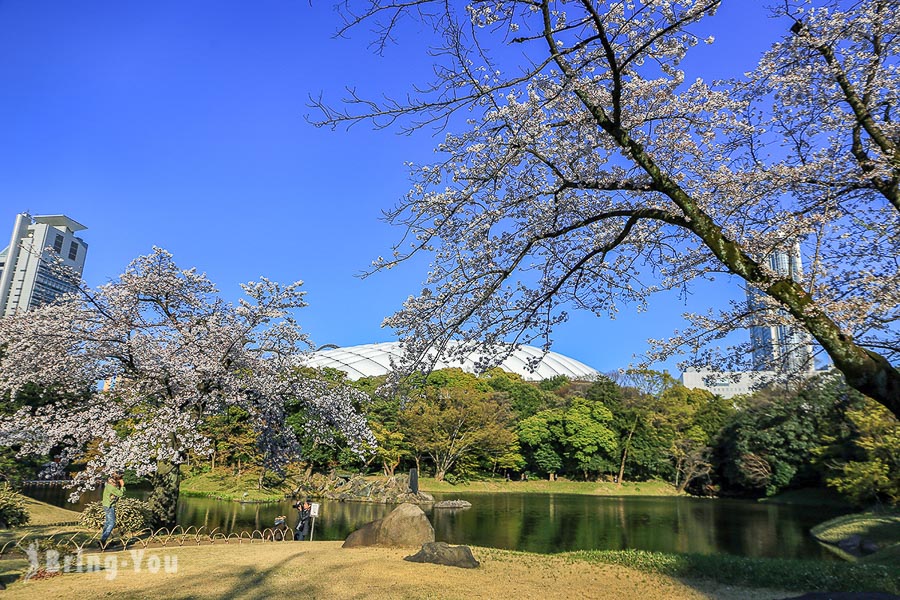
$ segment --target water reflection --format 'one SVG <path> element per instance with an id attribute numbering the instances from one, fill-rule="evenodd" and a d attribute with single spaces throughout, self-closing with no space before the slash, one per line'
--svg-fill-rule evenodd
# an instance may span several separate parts
<path id="1" fill-rule="evenodd" d="M 827 509 L 814 510 L 746 501 L 684 498 L 606 497 L 549 494 L 434 494 L 437 500 L 464 499 L 474 504 L 471 509 L 426 509 L 439 541 L 545 553 L 584 549 L 634 549 L 686 553 L 722 553 L 758 557 L 834 559 L 832 555 L 815 543 L 808 533 L 810 526 L 840 514 Z M 180 525 L 218 529 L 226 533 L 271 527 L 277 515 L 287 515 L 289 526 L 297 523 L 297 514 L 290 501 L 268 504 L 245 504 L 202 498 L 183 498 L 179 501 L 178 518 Z M 314 537 L 318 540 L 341 540 L 363 524 L 385 516 L 395 507 L 391 505 L 328 501 L 320 501 L 320 517 L 316 519 Z M 26 493 L 44 501 L 71 508 L 66 502 L 67 492 L 58 487 L 39 486 L 26 489 Z M 86 502 L 100 497 L 96 492 L 74 506 L 77 511 Z M 142 495 L 141 490 L 130 490 L 130 494 Z"/>
<path id="2" fill-rule="evenodd" d="M 634 549 L 686 553 L 726 553 L 745 556 L 765 557 L 833 559 L 808 534 L 809 527 L 840 513 L 734 500 L 717 500 L 686 498 L 598 497 L 570 495 L 461 494 L 452 496 L 473 502 L 473 508 L 465 511 L 433 511 L 431 517 L 438 540 L 545 553 L 584 549 Z"/>

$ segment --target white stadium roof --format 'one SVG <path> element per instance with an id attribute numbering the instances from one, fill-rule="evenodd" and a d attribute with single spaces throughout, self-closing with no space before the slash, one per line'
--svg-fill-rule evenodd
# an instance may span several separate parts
<path id="1" fill-rule="evenodd" d="M 323 368 L 328 367 L 344 371 L 351 380 L 387 374 L 392 370 L 392 362 L 399 363 L 403 352 L 398 342 L 386 342 L 323 350 L 318 351 L 304 358 L 304 365 L 315 368 Z M 596 370 L 578 361 L 555 352 L 547 352 L 531 346 L 520 346 L 498 366 L 505 371 L 521 375 L 526 380 L 536 381 L 564 375 L 573 380 L 581 380 L 590 379 L 599 374 Z M 459 368 L 472 373 L 477 372 L 476 366 L 484 354 L 470 353 L 463 361 L 438 359 L 433 369 Z M 534 372 L 528 370 L 529 359 L 541 359 Z"/>

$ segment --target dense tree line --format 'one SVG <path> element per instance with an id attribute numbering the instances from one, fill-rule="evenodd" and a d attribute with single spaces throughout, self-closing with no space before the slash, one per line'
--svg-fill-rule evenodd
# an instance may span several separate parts
<path id="1" fill-rule="evenodd" d="M 391 475 L 415 466 L 424 474 L 455 482 L 483 476 L 624 482 L 662 480 L 693 494 L 760 497 L 804 487 L 831 487 L 856 504 L 900 503 L 900 424 L 888 410 L 849 387 L 837 373 L 824 374 L 794 391 L 762 390 L 752 395 L 727 400 L 703 390 L 686 388 L 667 374 L 653 371 L 631 371 L 582 382 L 560 377 L 535 383 L 496 368 L 478 377 L 455 368 L 411 375 L 395 383 L 382 376 L 350 382 L 342 372 L 330 369 L 299 373 L 325 386 L 354 387 L 354 412 L 365 416 L 374 439 L 360 454 L 337 427 L 311 430 L 305 402 L 288 402 L 286 421 L 301 442 L 302 468 L 308 474 L 338 470 Z M 244 408 L 234 406 L 205 418 L 200 434 L 213 441 L 211 452 L 192 454 L 186 466 L 195 472 L 217 470 L 239 476 L 249 472 L 257 476 L 259 485 L 280 483 L 282 477 L 267 470 L 266 444 Z M 3 478 L 14 483 L 34 476 L 50 457 L 17 458 L 18 447 L 7 447 L 0 456 Z M 61 401 L 54 391 L 28 386 L 4 405 L 5 413 Z M 77 471 L 98 449 L 89 447 L 68 469 Z"/>
<path id="2" fill-rule="evenodd" d="M 339 442 L 317 446 L 309 467 L 321 471 L 335 469 L 380 471 L 387 475 L 412 467 L 451 482 L 483 475 L 618 481 L 664 480 L 690 493 L 762 497 L 795 488 L 830 486 L 858 504 L 880 501 L 897 504 L 900 496 L 900 425 L 892 414 L 848 386 L 838 374 L 825 374 L 794 391 L 763 390 L 752 395 L 727 400 L 701 389 L 688 389 L 665 373 L 638 370 L 599 378 L 592 382 L 577 382 L 561 377 L 534 383 L 498 369 L 476 376 L 453 368 L 407 378 L 392 386 L 382 377 L 349 382 L 368 395 L 369 403 L 358 407 L 367 417 L 378 444 L 367 460 L 343 451 Z M 342 374 L 332 372 L 329 376 L 342 380 Z"/>

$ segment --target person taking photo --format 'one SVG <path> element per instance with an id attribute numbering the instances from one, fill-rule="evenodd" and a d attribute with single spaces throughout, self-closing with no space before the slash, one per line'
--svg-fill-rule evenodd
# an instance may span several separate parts
<path id="1" fill-rule="evenodd" d="M 103 489 L 102 504 L 105 515 L 105 520 L 100 539 L 99 544 L 101 548 L 107 547 L 107 540 L 116 524 L 116 505 L 119 499 L 123 497 L 125 491 L 125 487 L 121 472 L 113 472 L 109 477 Z"/>

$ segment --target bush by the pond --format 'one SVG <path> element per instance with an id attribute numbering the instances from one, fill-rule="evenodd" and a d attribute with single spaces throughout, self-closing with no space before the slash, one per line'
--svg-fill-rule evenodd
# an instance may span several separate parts
<path id="1" fill-rule="evenodd" d="M 0 488 L 0 529 L 23 526 L 28 523 L 30 517 L 26 508 L 24 497 L 17 493 L 7 484 L 3 484 Z"/>
<path id="2" fill-rule="evenodd" d="M 767 587 L 792 590 L 853 591 L 882 592 L 900 594 L 900 568 L 882 565 L 839 562 L 739 557 L 730 555 L 671 554 L 638 550 L 617 551 L 581 551 L 569 553 L 571 557 L 588 561 L 620 565 L 647 572 L 658 573 L 681 578 L 706 578 L 724 584 L 751 587 Z"/>
<path id="3" fill-rule="evenodd" d="M 123 533 L 136 533 L 148 527 L 151 520 L 151 513 L 148 503 L 132 498 L 123 497 L 116 502 L 116 527 Z M 87 504 L 82 514 L 79 524 L 84 527 L 92 529 L 102 529 L 105 522 L 105 512 L 100 501 Z"/>

